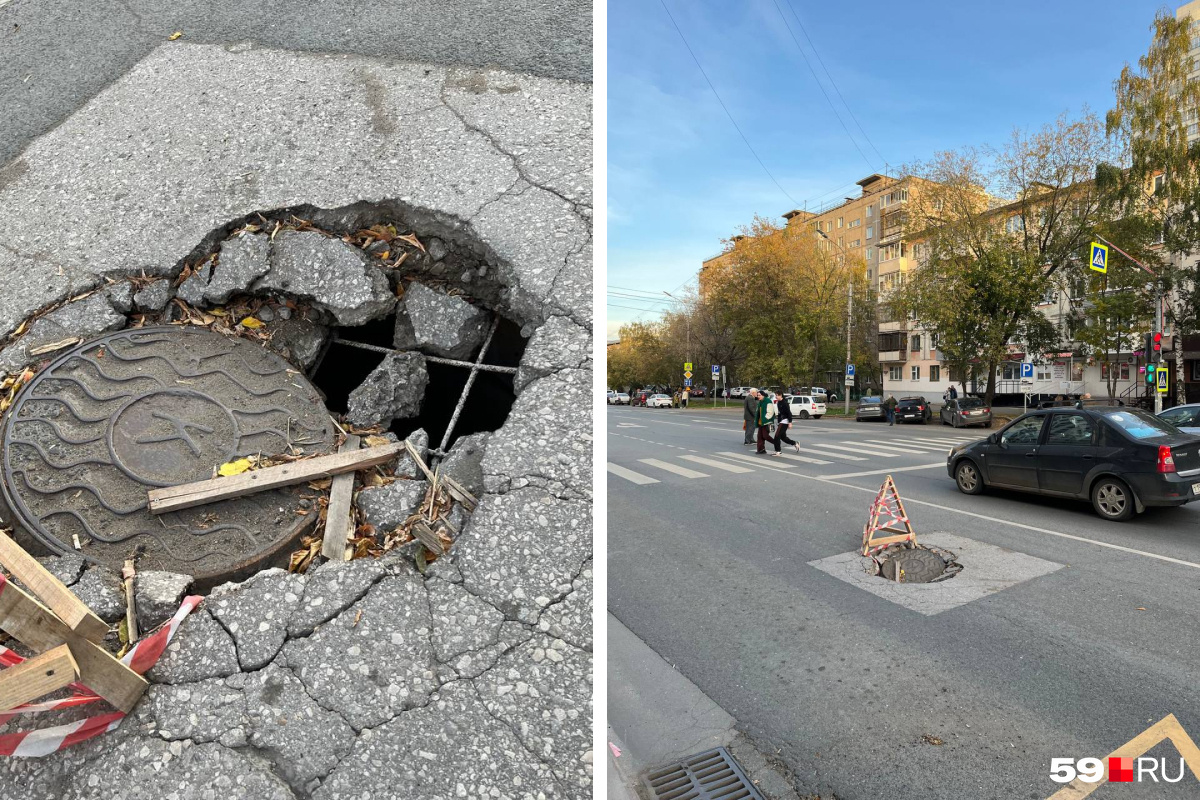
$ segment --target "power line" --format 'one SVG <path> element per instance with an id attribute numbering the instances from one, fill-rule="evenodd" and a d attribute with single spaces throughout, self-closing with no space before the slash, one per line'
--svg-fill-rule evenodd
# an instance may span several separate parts
<path id="1" fill-rule="evenodd" d="M 794 205 L 798 202 L 781 186 L 754 149 L 718 93 L 684 35 L 669 10 L 664 0 L 659 1 L 685 46 L 720 105 L 750 151 L 763 170 L 777 187 Z"/>
<path id="2" fill-rule="evenodd" d="M 614 303 L 606 302 L 606 307 L 627 309 L 628 310 L 636 310 L 642 312 L 643 314 L 648 313 L 664 313 L 665 309 L 647 309 L 621 305 Z"/>
<path id="3" fill-rule="evenodd" d="M 805 63 L 838 121 L 856 149 L 870 168 L 874 170 L 874 166 L 867 157 L 845 124 L 812 66 L 808 57 L 801 46 L 777 1 L 773 0 L 775 6 L 797 48 L 800 52 Z"/>
<path id="4" fill-rule="evenodd" d="M 607 289 L 612 290 L 616 290 L 639 293 L 642 294 L 649 294 L 657 296 L 663 293 L 660 291 L 650 291 L 612 285 L 607 285 Z"/>
<path id="5" fill-rule="evenodd" d="M 849 106 L 832 76 L 825 65 L 805 27 L 796 12 L 791 0 L 785 0 L 794 18 L 795 18 L 819 63 L 855 124 L 877 156 L 886 164 L 886 160 L 874 145 Z"/>

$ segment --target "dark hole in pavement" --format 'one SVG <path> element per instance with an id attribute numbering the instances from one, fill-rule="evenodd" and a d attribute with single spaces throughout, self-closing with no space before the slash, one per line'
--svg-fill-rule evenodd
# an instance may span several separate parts
<path id="1" fill-rule="evenodd" d="M 515 322 L 502 317 L 490 347 L 484 359 L 484 363 L 499 366 L 518 367 L 528 341 L 521 334 L 521 329 Z M 508 381 L 510 392 L 512 382 Z"/>
<path id="2" fill-rule="evenodd" d="M 312 377 L 313 382 L 325 396 L 328 409 L 336 413 L 343 413 L 347 411 L 349 396 L 384 359 L 384 354 L 342 345 L 335 342 L 330 347 Z M 335 331 L 338 338 L 384 347 L 391 347 L 396 316 L 392 315 L 384 319 L 373 321 L 361 326 L 340 328 Z"/>
<path id="3" fill-rule="evenodd" d="M 396 420 L 389 429 L 402 439 L 422 427 L 429 435 L 432 447 L 440 443 L 469 375 L 469 371 L 461 367 L 431 363 L 427 367 L 430 382 L 425 395 L 425 401 L 420 415 L 414 419 Z M 448 448 L 459 438 L 474 433 L 497 430 L 508 416 L 515 399 L 512 375 L 481 372 L 477 377 L 454 429 Z"/>

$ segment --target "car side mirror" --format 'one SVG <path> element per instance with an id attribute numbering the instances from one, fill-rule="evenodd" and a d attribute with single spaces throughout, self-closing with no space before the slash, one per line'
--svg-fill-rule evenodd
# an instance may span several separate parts
<path id="1" fill-rule="evenodd" d="M 991 444 L 1000 444 L 1000 438 L 998 433 L 992 433 L 987 437 L 987 441 Z"/>

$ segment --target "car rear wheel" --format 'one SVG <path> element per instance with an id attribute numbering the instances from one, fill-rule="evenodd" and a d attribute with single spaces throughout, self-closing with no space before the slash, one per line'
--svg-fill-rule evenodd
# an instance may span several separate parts
<path id="1" fill-rule="evenodd" d="M 983 491 L 984 485 L 980 474 L 975 464 L 967 458 L 958 463 L 955 469 L 955 476 L 956 484 L 960 491 L 969 495 L 977 495 Z"/>
<path id="2" fill-rule="evenodd" d="M 1098 480 L 1092 488 L 1091 496 L 1093 508 L 1101 517 L 1113 521 L 1125 521 L 1132 517 L 1134 512 L 1134 502 L 1131 490 L 1126 483 L 1118 478 L 1105 476 Z"/>
<path id="3" fill-rule="evenodd" d="M 801 410 L 798 415 L 800 419 L 804 420 L 808 419 L 810 415 L 806 410 Z"/>

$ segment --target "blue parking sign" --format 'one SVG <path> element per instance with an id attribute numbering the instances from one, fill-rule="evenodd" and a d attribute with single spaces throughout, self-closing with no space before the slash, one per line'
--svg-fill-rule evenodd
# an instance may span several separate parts
<path id="1" fill-rule="evenodd" d="M 846 369 L 846 376 L 851 377 L 855 376 L 855 365 L 851 364 L 847 364 Z"/>
<path id="2" fill-rule="evenodd" d="M 1021 371 L 1020 376 L 1023 380 L 1027 378 L 1032 379 L 1034 376 L 1034 365 L 1030 362 L 1023 362 L 1021 365 Z"/>

